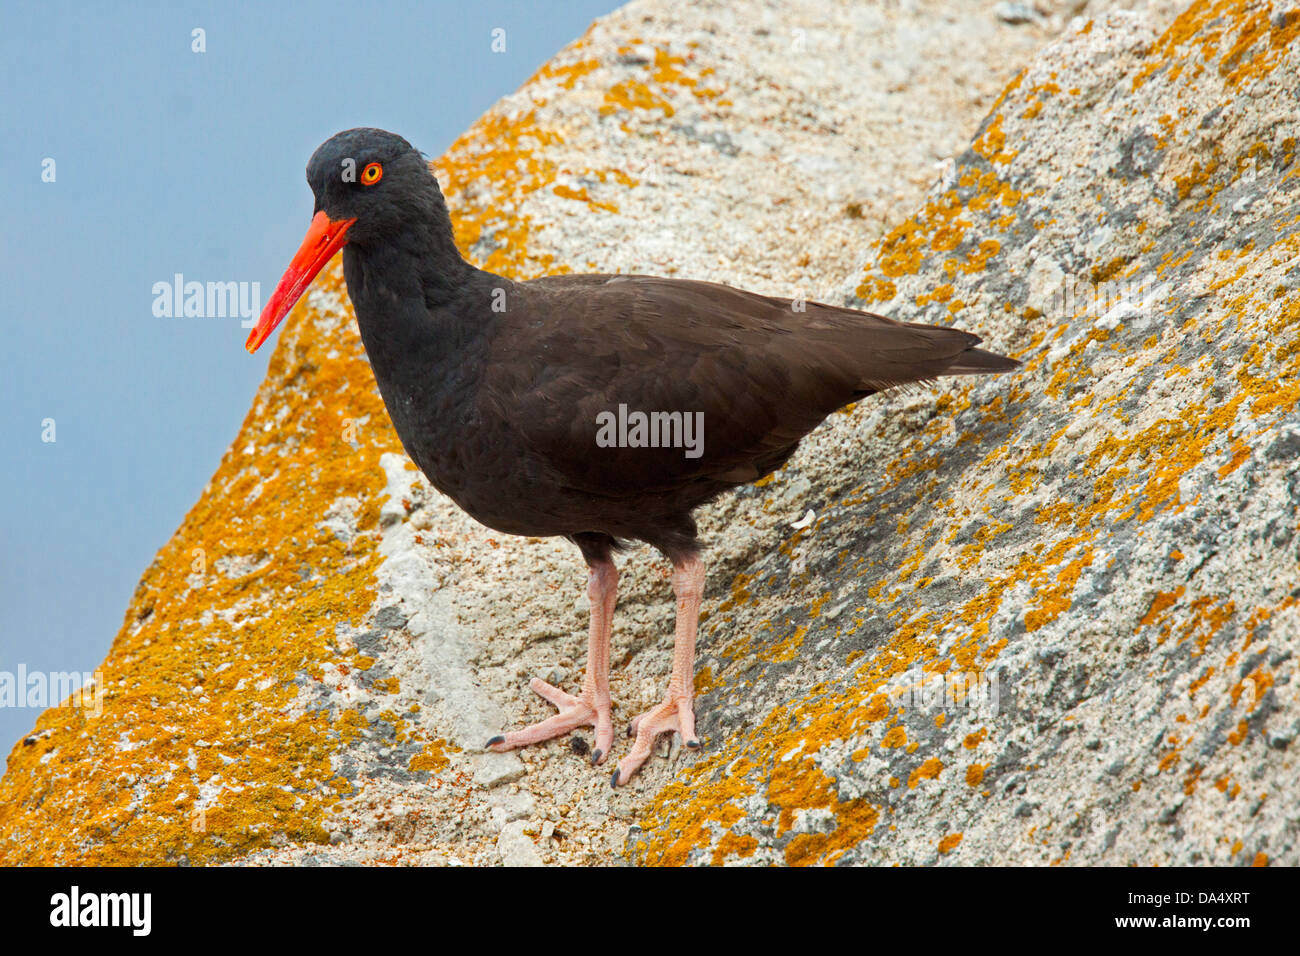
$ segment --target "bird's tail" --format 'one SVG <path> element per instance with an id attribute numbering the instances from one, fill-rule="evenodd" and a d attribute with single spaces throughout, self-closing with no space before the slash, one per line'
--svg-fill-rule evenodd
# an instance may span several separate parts
<path id="1" fill-rule="evenodd" d="M 967 375 L 999 373 L 1013 370 L 1020 367 L 1022 363 L 1018 360 L 979 348 L 969 348 L 955 356 L 952 362 L 939 374 L 946 375 Z"/>

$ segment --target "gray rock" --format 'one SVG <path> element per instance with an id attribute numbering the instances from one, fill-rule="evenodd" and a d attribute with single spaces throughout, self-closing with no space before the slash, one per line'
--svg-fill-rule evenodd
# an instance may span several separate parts
<path id="1" fill-rule="evenodd" d="M 524 832 L 526 824 L 520 820 L 506 824 L 502 829 L 496 844 L 502 865 L 509 867 L 538 867 L 544 864 L 531 837 Z"/>
<path id="2" fill-rule="evenodd" d="M 994 7 L 994 14 L 1002 22 L 1013 25 L 1020 25 L 1028 23 L 1042 23 L 1046 20 L 1041 14 L 1028 4 L 1020 2 L 1009 2 L 1009 0 L 1003 0 Z"/>
<path id="3" fill-rule="evenodd" d="M 487 753 L 478 757 L 478 767 L 473 778 L 475 784 L 484 789 L 491 790 L 506 784 L 515 782 L 525 777 L 526 769 L 518 756 L 513 753 Z"/>

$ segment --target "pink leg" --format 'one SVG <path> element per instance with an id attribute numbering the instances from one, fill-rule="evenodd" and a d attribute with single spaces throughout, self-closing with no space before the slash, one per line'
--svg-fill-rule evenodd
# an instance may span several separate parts
<path id="1" fill-rule="evenodd" d="M 581 695 L 575 697 L 534 676 L 530 684 L 532 690 L 558 708 L 559 712 L 546 720 L 523 729 L 495 737 L 487 743 L 487 748 L 500 752 L 525 746 L 561 736 L 581 726 L 595 726 L 595 747 L 592 753 L 592 764 L 602 763 L 611 751 L 613 739 L 609 682 L 610 635 L 617 594 L 618 570 L 611 559 L 590 562 L 588 588 L 591 605 L 588 661 Z"/>
<path id="2" fill-rule="evenodd" d="M 631 751 L 620 761 L 612 777 L 612 787 L 627 782 L 648 757 L 659 734 L 677 731 L 687 746 L 694 749 L 701 745 L 695 734 L 693 706 L 693 682 L 695 645 L 705 574 L 704 565 L 698 557 L 692 556 L 674 564 L 672 583 L 676 600 L 676 616 L 673 664 L 667 693 L 662 703 L 635 718 L 630 728 L 636 739 Z"/>

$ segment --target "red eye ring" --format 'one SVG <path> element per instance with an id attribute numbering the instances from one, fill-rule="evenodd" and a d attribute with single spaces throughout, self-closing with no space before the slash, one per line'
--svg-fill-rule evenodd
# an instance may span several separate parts
<path id="1" fill-rule="evenodd" d="M 381 164 L 377 162 L 372 162 L 365 167 L 361 175 L 361 180 L 364 185 L 373 185 L 377 183 L 382 179 L 383 173 L 383 169 Z"/>

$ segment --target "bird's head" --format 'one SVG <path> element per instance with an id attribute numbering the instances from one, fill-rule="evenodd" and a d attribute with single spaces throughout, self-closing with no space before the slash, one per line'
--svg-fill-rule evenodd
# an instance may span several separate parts
<path id="1" fill-rule="evenodd" d="M 255 352 L 277 327 L 323 267 L 345 244 L 364 246 L 399 234 L 417 223 L 428 222 L 435 206 L 445 209 L 438 184 L 422 155 L 401 136 L 375 128 L 357 128 L 336 134 L 319 146 L 309 161 L 305 175 L 315 197 L 314 217 L 303 241 L 246 341 L 246 350 Z"/>

